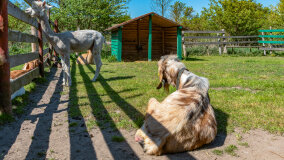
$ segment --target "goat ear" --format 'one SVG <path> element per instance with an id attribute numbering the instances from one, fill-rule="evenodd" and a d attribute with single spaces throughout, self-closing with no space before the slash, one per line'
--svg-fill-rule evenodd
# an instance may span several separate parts
<path id="1" fill-rule="evenodd" d="M 46 5 L 46 1 L 43 1 L 42 6 L 44 7 Z"/>
<path id="2" fill-rule="evenodd" d="M 47 9 L 50 9 L 54 7 L 50 5 L 45 4 L 47 5 L 45 5 Z"/>

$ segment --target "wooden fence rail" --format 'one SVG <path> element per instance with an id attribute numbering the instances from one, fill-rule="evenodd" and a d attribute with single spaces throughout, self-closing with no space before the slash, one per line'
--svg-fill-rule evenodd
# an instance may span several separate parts
<path id="1" fill-rule="evenodd" d="M 207 54 L 209 54 L 208 47 L 208 45 L 218 45 L 219 49 L 219 53 L 221 56 L 222 52 L 222 47 L 224 53 L 227 53 L 227 48 L 236 48 L 240 47 L 245 48 L 251 48 L 255 47 L 259 48 L 261 46 L 251 46 L 251 44 L 258 44 L 258 41 L 250 41 L 250 39 L 255 39 L 259 38 L 259 35 L 247 36 L 226 36 L 225 34 L 225 30 L 220 30 L 222 31 L 183 31 L 183 40 L 183 45 L 206 45 L 207 50 Z M 210 34 L 215 33 L 218 35 L 216 36 L 184 36 L 185 33 L 198 34 Z M 189 42 L 188 39 L 217 39 L 217 41 L 211 42 L 213 41 L 207 42 L 197 41 L 193 42 Z M 249 39 L 245 41 L 243 40 L 239 41 L 229 41 L 232 39 Z M 249 44 L 249 46 L 236 46 L 233 44 Z M 232 46 L 227 46 L 229 45 L 234 45 Z M 185 51 L 185 47 L 183 47 L 184 49 Z M 186 55 L 186 53 L 183 54 Z"/>
<path id="2" fill-rule="evenodd" d="M 261 40 L 257 42 L 262 44 L 262 48 L 259 49 L 263 50 L 264 54 L 265 55 L 266 55 L 266 51 L 270 51 L 270 55 L 272 52 L 273 51 L 284 51 L 283 45 L 282 48 L 275 48 L 274 49 L 273 44 L 281 45 L 279 44 L 284 45 L 284 41 L 276 41 L 272 39 L 275 38 L 284 38 L 284 35 L 272 35 L 273 32 L 278 32 L 283 34 L 284 30 L 284 29 L 273 29 L 270 27 L 269 31 L 268 29 L 264 30 L 260 30 L 258 31 L 262 34 L 258 36 L 261 37 Z M 269 35 L 265 35 L 266 32 L 267 34 L 267 32 L 271 34 Z M 265 40 L 265 38 L 269 38 L 269 40 Z"/>

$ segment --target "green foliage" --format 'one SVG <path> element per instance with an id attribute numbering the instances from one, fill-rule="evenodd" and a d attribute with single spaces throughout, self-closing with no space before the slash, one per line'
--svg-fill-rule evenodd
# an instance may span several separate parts
<path id="1" fill-rule="evenodd" d="M 179 1 L 177 1 L 172 5 L 170 7 L 170 12 L 171 20 L 172 18 L 175 22 L 180 23 L 180 22 L 185 10 L 185 6 L 186 4 Z"/>
<path id="2" fill-rule="evenodd" d="M 233 156 L 237 156 L 238 155 L 234 152 L 238 149 L 235 145 L 230 145 L 225 148 L 225 152 Z"/>
<path id="3" fill-rule="evenodd" d="M 125 141 L 125 138 L 121 136 L 112 136 L 111 140 L 114 142 L 121 142 Z"/>
<path id="4" fill-rule="evenodd" d="M 211 152 L 214 153 L 216 155 L 223 155 L 223 150 L 220 150 L 216 149 Z"/>
<path id="5" fill-rule="evenodd" d="M 53 1 L 58 7 L 51 10 L 51 17 L 54 21 L 56 18 L 59 22 L 59 27 L 64 30 L 90 29 L 99 30 L 97 31 L 102 31 L 113 24 L 120 23 L 131 18 L 127 13 L 127 6 L 128 0 L 114 0 L 110 1 L 100 0 L 62 0 L 58 1 L 54 0 Z"/>
<path id="6" fill-rule="evenodd" d="M 8 16 L 8 27 L 10 30 L 14 30 L 28 33 L 28 32 L 30 29 L 29 25 L 23 22 L 22 21 L 15 18 L 9 15 Z M 21 2 L 21 3 L 17 1 L 13 4 L 15 5 L 21 9 L 24 10 L 26 7 L 27 9 L 27 6 L 25 2 Z"/>
<path id="7" fill-rule="evenodd" d="M 219 29 L 225 29 L 228 34 L 232 35 L 258 35 L 258 30 L 266 23 L 267 17 L 269 13 L 269 8 L 265 7 L 261 4 L 251 0 L 211 0 L 211 4 L 209 9 L 204 13 L 212 22 L 218 25 Z"/>
<path id="8" fill-rule="evenodd" d="M 173 0 L 154 0 L 150 1 L 152 2 L 152 10 L 153 10 L 159 14 L 165 17 L 167 16 L 167 12 L 169 8 L 171 3 L 172 3 Z"/>

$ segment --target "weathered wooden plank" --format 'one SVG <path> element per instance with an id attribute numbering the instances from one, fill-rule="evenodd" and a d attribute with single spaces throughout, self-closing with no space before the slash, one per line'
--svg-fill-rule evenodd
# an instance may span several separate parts
<path id="1" fill-rule="evenodd" d="M 34 69 L 21 76 L 16 79 L 12 80 L 12 79 L 10 80 L 11 86 L 10 85 L 11 93 L 12 94 L 16 91 L 20 89 L 22 87 L 30 83 L 33 79 L 38 77 L 39 75 L 39 69 L 38 67 Z"/>
<path id="2" fill-rule="evenodd" d="M 38 52 L 31 52 L 33 53 L 22 54 L 14 55 L 10 56 L 10 68 L 23 64 L 38 58 L 39 57 Z"/>
<path id="3" fill-rule="evenodd" d="M 265 50 L 278 51 L 284 51 L 284 48 L 258 48 L 261 50 Z"/>
<path id="4" fill-rule="evenodd" d="M 284 44 L 284 41 L 258 41 L 258 43 L 262 43 L 273 44 Z"/>
<path id="5" fill-rule="evenodd" d="M 196 45 L 211 44 L 218 44 L 216 45 L 221 44 L 237 44 L 252 43 L 258 43 L 258 41 L 240 41 L 238 42 L 184 42 L 184 44 L 189 45 Z"/>
<path id="6" fill-rule="evenodd" d="M 24 33 L 17 31 L 9 30 L 8 33 L 8 39 L 9 41 L 18 42 L 36 43 L 37 43 L 37 37 L 33 35 L 25 33 Z"/>
<path id="7" fill-rule="evenodd" d="M 262 46 L 227 46 L 227 48 L 260 48 Z"/>
<path id="8" fill-rule="evenodd" d="M 183 33 L 225 33 L 225 31 L 183 31 Z"/>
<path id="9" fill-rule="evenodd" d="M 9 1 L 8 4 L 8 14 L 20 20 L 37 28 L 38 27 L 37 22 L 35 18 L 32 18 L 27 14 L 19 8 Z"/>
<path id="10" fill-rule="evenodd" d="M 284 38 L 284 35 L 259 35 L 259 37 L 268 38 Z"/>
<path id="11" fill-rule="evenodd" d="M 39 53 L 37 52 L 33 52 L 31 53 L 23 54 L 13 55 L 9 57 L 10 61 L 10 68 L 26 63 L 36 59 L 39 57 Z M 44 53 L 44 55 L 48 53 L 49 49 L 45 49 L 43 53 Z"/>
<path id="12" fill-rule="evenodd" d="M 183 38 L 190 39 L 211 39 L 226 38 L 259 38 L 259 36 L 257 35 L 253 36 L 186 36 Z"/>
<path id="13" fill-rule="evenodd" d="M 259 32 L 284 32 L 284 29 L 272 29 L 270 30 L 259 30 Z"/>

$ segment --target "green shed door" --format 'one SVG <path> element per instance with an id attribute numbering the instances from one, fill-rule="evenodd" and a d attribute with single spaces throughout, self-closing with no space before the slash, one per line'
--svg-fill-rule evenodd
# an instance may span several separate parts
<path id="1" fill-rule="evenodd" d="M 115 56 L 117 60 L 118 61 L 120 62 L 121 61 L 122 49 L 122 27 L 120 27 L 119 26 L 118 31 L 114 31 L 112 32 L 111 41 L 111 54 Z"/>
<path id="2" fill-rule="evenodd" d="M 111 55 L 113 55 L 117 57 L 118 53 L 118 31 L 114 31 L 113 33 L 112 31 L 111 40 Z"/>

